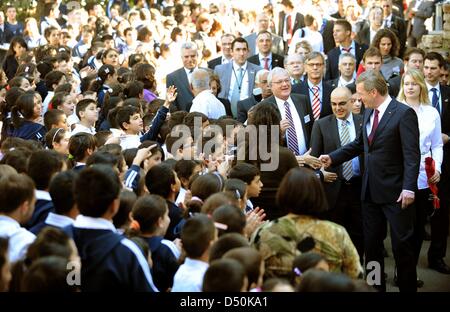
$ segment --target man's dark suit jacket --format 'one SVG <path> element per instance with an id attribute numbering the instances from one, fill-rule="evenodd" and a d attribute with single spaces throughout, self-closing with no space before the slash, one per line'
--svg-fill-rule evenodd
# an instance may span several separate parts
<path id="1" fill-rule="evenodd" d="M 341 53 L 340 47 L 336 47 L 328 52 L 327 65 L 325 80 L 331 80 L 339 77 L 340 74 L 338 66 L 339 62 L 339 57 Z M 356 67 L 357 69 L 363 57 L 364 53 L 369 47 L 366 45 L 361 45 L 357 42 L 355 42 L 355 47 L 356 51 L 351 52 L 355 52 L 356 62 Z"/>
<path id="2" fill-rule="evenodd" d="M 396 34 L 399 40 L 400 46 L 400 51 L 399 55 L 403 55 L 403 53 L 405 49 L 407 39 L 406 28 L 406 23 L 404 19 L 400 17 L 393 14 L 392 13 L 391 26 L 387 28 L 391 30 Z"/>
<path id="3" fill-rule="evenodd" d="M 441 124 L 442 132 L 450 136 L 450 87 L 444 86 L 446 87 L 441 86 L 442 103 L 441 120 Z M 443 157 L 443 161 L 441 169 L 441 179 L 437 187 L 441 190 L 450 190 L 450 142 L 445 144 L 443 148 L 444 153 Z M 439 196 L 448 200 L 450 200 L 450 192 L 446 191 L 441 191 Z"/>
<path id="4" fill-rule="evenodd" d="M 273 53 L 272 52 L 271 65 L 271 69 L 278 67 L 284 68 L 284 57 L 280 55 Z M 255 54 L 247 59 L 248 61 L 249 62 L 264 68 L 264 64 L 262 64 L 260 63 L 259 54 Z"/>
<path id="5" fill-rule="evenodd" d="M 258 96 L 252 95 L 246 99 L 242 100 L 240 100 L 237 104 L 237 111 L 238 111 L 237 115 L 237 119 L 238 121 L 243 123 L 247 120 L 248 116 L 248 112 L 252 106 L 253 106 L 259 103 L 262 99 L 260 95 Z"/>
<path id="6" fill-rule="evenodd" d="M 293 33 L 298 29 L 300 28 L 305 27 L 304 20 L 304 15 L 300 13 L 296 13 L 294 22 L 293 27 Z M 282 37 L 283 37 L 284 24 L 285 20 L 285 16 L 286 16 L 285 12 L 281 11 L 279 14 L 279 18 L 278 35 Z"/>
<path id="7" fill-rule="evenodd" d="M 167 87 L 174 85 L 177 89 L 178 94 L 173 104 L 176 106 L 177 110 L 180 110 L 189 112 L 194 96 L 191 90 L 186 72 L 184 67 L 183 67 L 167 75 L 166 82 Z"/>
<path id="8" fill-rule="evenodd" d="M 222 56 L 220 56 L 218 57 L 213 59 L 207 62 L 207 64 L 208 68 L 209 68 L 213 70 L 214 70 L 214 68 L 218 65 L 222 64 Z"/>
<path id="9" fill-rule="evenodd" d="M 296 108 L 296 110 L 300 118 L 302 125 L 303 131 L 305 138 L 305 144 L 307 149 L 309 149 L 310 139 L 312 130 L 312 126 L 314 121 L 312 110 L 305 95 L 299 94 L 294 94 L 292 92 L 290 96 Z M 279 114 L 281 120 L 282 119 L 286 118 L 280 114 L 276 101 L 275 97 L 272 96 L 260 102 L 262 103 L 269 103 L 274 105 Z M 291 112 L 292 114 L 295 112 Z"/>
<path id="10" fill-rule="evenodd" d="M 331 114 L 332 114 L 330 99 L 331 93 L 333 89 L 329 83 L 323 80 L 322 81 L 322 104 L 320 116 L 319 118 L 322 118 Z M 294 84 L 292 87 L 292 93 L 301 94 L 306 96 L 308 101 L 308 103 L 312 111 L 312 99 L 310 99 L 310 95 L 309 88 L 307 81 L 304 81 L 298 84 Z"/>
<path id="11" fill-rule="evenodd" d="M 333 35 L 334 22 L 331 20 L 324 20 L 325 25 L 324 26 L 322 31 L 321 32 L 323 40 L 324 49 L 324 53 L 326 54 L 336 46 L 336 44 Z"/>
<path id="12" fill-rule="evenodd" d="M 368 144 L 368 135 L 366 126 L 374 109 L 366 109 L 363 116 L 362 132 L 355 140 L 336 151 L 329 154 L 332 160 L 332 164 L 338 165 L 364 153 L 364 168 L 362 180 L 361 200 L 369 200 L 376 204 L 386 204 L 395 203 L 403 190 L 416 191 L 420 161 L 419 132 L 417 116 L 414 110 L 406 105 L 392 99 L 380 120 L 371 145 Z"/>
<path id="13" fill-rule="evenodd" d="M 357 33 L 354 40 L 360 44 L 361 45 L 371 46 L 370 45 L 370 27 L 368 23 L 369 22 L 363 21 L 361 27 L 361 28 Z"/>
<path id="14" fill-rule="evenodd" d="M 340 148 L 341 144 L 336 116 L 334 115 L 330 115 L 314 122 L 311 138 L 311 155 L 318 157 L 323 154 L 328 154 Z M 335 206 L 343 180 L 342 171 L 342 165 L 329 167 L 327 171 L 338 174 L 339 179 L 332 183 L 323 183 L 330 209 Z M 357 115 L 353 114 L 353 120 L 355 129 L 356 137 L 358 137 L 362 127 L 362 122 L 363 120 L 362 115 Z M 360 154 L 359 159 L 360 170 L 362 173 L 363 167 L 363 158 Z"/>

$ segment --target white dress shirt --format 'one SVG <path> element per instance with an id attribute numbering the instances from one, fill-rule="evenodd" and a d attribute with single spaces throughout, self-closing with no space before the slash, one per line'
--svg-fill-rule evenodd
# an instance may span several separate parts
<path id="1" fill-rule="evenodd" d="M 261 67 L 264 68 L 265 64 L 265 58 L 269 59 L 268 60 L 268 70 L 271 70 L 272 68 L 272 54 L 270 51 L 269 55 L 265 56 L 259 53 L 258 55 Z"/>
<path id="2" fill-rule="evenodd" d="M 184 263 L 179 268 L 174 277 L 172 292 L 202 292 L 203 278 L 205 273 L 209 266 L 208 262 L 205 262 L 187 257 Z"/>
<path id="3" fill-rule="evenodd" d="M 295 48 L 297 43 L 304 40 L 311 44 L 313 51 L 320 52 L 324 52 L 323 38 L 321 33 L 317 31 L 312 30 L 307 27 L 303 27 L 296 30 L 293 35 L 291 42 L 289 46 L 289 54 L 291 54 L 295 53 Z"/>
<path id="4" fill-rule="evenodd" d="M 214 95 L 211 90 L 203 90 L 193 99 L 191 109 L 190 107 L 190 112 L 200 112 L 204 114 L 211 119 L 217 119 L 222 116 L 226 115 L 225 109 L 223 104 Z"/>
<path id="5" fill-rule="evenodd" d="M 120 139 L 120 145 L 123 151 L 124 150 L 134 148 L 138 148 L 140 145 L 141 144 L 139 135 L 135 135 L 127 134 L 119 137 Z"/>
<path id="6" fill-rule="evenodd" d="M 378 118 L 378 124 L 380 123 L 383 116 L 388 106 L 392 99 L 389 95 L 388 95 L 384 101 L 377 109 L 379 111 Z M 374 119 L 375 114 L 375 110 L 374 108 L 373 112 L 370 117 L 369 122 L 366 126 L 367 134 L 368 137 L 370 135 Z"/>
<path id="7" fill-rule="evenodd" d="M 191 78 L 193 71 L 194 71 L 198 68 L 196 67 L 192 69 L 188 69 L 184 67 L 184 69 L 188 78 L 189 83 L 191 82 Z"/>
<path id="8" fill-rule="evenodd" d="M 350 84 L 354 82 L 355 82 L 355 80 L 353 77 L 350 81 L 346 81 L 342 76 L 340 76 L 338 82 L 338 87 L 345 87 Z"/>
<path id="9" fill-rule="evenodd" d="M 315 86 L 308 78 L 307 81 L 309 92 L 310 104 L 312 108 L 313 103 L 314 95 L 313 87 Z M 320 107 L 320 111 L 322 111 L 323 95 L 323 80 L 317 85 L 319 88 L 319 93 Z"/>
<path id="10" fill-rule="evenodd" d="M 73 224 L 75 220 L 69 217 L 51 212 L 50 212 L 47 217 L 45 221 L 45 224 L 60 228 L 64 228 L 65 227 Z"/>
<path id="11" fill-rule="evenodd" d="M 295 128 L 297 137 L 299 150 L 299 154 L 302 155 L 307 151 L 306 145 L 306 141 L 302 125 L 299 114 L 290 96 L 287 101 L 289 104 L 290 111 L 291 113 Z M 285 101 L 276 97 L 275 97 L 278 108 L 282 119 L 287 119 L 284 105 Z M 306 115 L 304 122 L 306 123 L 310 122 L 310 115 Z M 289 140 L 288 134 L 286 130 L 287 140 Z"/>
<path id="12" fill-rule="evenodd" d="M 0 215 L 0 237 L 5 237 L 9 238 L 9 242 L 8 255 L 10 262 L 15 262 L 24 258 L 25 258 L 27 250 L 30 244 L 33 243 L 36 237 L 35 235 L 24 228 L 20 226 L 20 225 L 16 220 L 5 215 Z"/>
<path id="13" fill-rule="evenodd" d="M 430 105 L 420 105 L 417 111 L 418 120 L 420 135 L 420 140 L 419 138 L 420 145 L 421 159 L 418 180 L 418 189 L 424 189 L 428 188 L 428 180 L 425 169 L 425 157 L 432 157 L 435 162 L 435 169 L 439 172 L 441 172 L 441 166 L 443 159 L 443 144 L 441 132 L 441 120 L 438 111 Z"/>
<path id="14" fill-rule="evenodd" d="M 81 132 L 88 133 L 94 135 L 96 134 L 95 126 L 90 128 L 85 126 L 79 123 L 78 122 L 73 130 L 72 130 L 70 135 L 72 136 L 76 134 Z"/>
<path id="15" fill-rule="evenodd" d="M 244 100 L 250 96 L 249 91 L 249 79 L 247 67 L 248 62 L 245 62 L 241 67 L 244 72 L 242 80 L 242 82 L 240 90 L 240 100 Z M 239 65 L 238 65 L 233 61 L 231 76 L 229 94 L 228 100 L 229 99 L 231 103 L 231 100 L 233 92 L 233 91 L 237 82 L 236 78 L 239 73 Z"/>
<path id="16" fill-rule="evenodd" d="M 356 137 L 356 133 L 354 121 L 352 112 L 349 115 L 345 121 L 347 124 L 349 132 L 350 142 L 354 141 Z M 361 176 L 359 162 L 359 157 L 353 157 L 352 162 L 353 176 Z M 336 118 L 339 135 L 339 138 L 341 138 L 341 134 L 344 120 L 343 120 Z"/>

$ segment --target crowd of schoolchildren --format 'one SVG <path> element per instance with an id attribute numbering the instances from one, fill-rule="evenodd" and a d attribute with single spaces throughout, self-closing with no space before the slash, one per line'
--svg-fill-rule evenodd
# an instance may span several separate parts
<path id="1" fill-rule="evenodd" d="M 281 157 L 282 162 L 274 174 L 261 171 L 261 159 L 237 160 L 237 135 L 247 125 L 280 125 L 280 119 L 272 105 L 262 104 L 252 107 L 246 124 L 236 120 L 236 111 L 227 109 L 224 116 L 213 119 L 207 110 L 191 111 L 182 108 L 181 102 L 194 102 L 204 81 L 210 82 L 207 88 L 225 108 L 232 102 L 233 95 L 227 93 L 227 99 L 217 99 L 223 77 L 212 75 L 206 80 L 187 69 L 184 51 L 197 50 L 185 42 L 195 41 L 201 54 L 194 68 L 211 66 L 206 62 L 218 53 L 217 42 L 224 42 L 222 34 L 251 35 L 251 18 L 242 9 L 230 14 L 225 2 L 205 8 L 194 1 L 133 1 L 107 1 L 107 6 L 90 4 L 84 8 L 70 7 L 59 1 L 40 1 L 41 21 L 29 16 L 23 22 L 16 19 L 17 9 L 13 5 L 5 6 L 5 14 L 0 11 L 0 44 L 9 43 L 9 49 L 0 52 L 3 63 L 0 75 L 1 137 L 0 166 L 0 291 L 24 292 L 130 291 L 161 292 L 372 291 L 364 280 L 360 256 L 345 228 L 323 218 L 327 210 L 326 196 L 317 172 L 296 162 L 283 162 L 283 155 L 290 152 L 283 144 L 271 146 Z M 193 93 L 187 100 L 178 80 L 171 84 L 166 76 L 184 65 Z M 187 126 L 190 136 L 180 134 Z M 264 11 L 274 14 L 269 4 Z M 220 134 L 213 131 L 214 127 L 222 129 Z M 235 73 L 234 83 L 240 83 Z"/>

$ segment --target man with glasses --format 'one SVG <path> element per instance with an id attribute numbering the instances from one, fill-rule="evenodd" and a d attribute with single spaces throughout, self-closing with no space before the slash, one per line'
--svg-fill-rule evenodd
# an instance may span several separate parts
<path id="1" fill-rule="evenodd" d="M 307 76 L 307 80 L 292 86 L 292 92 L 295 93 L 306 95 L 312 110 L 314 120 L 330 115 L 332 112 L 330 104 L 330 97 L 332 90 L 331 85 L 323 80 L 325 60 L 323 55 L 319 52 L 312 52 L 305 57 L 305 65 Z"/>
<path id="2" fill-rule="evenodd" d="M 223 35 L 222 34 L 221 41 L 222 55 L 214 59 L 210 60 L 207 64 L 210 69 L 214 70 L 216 66 L 227 63 L 231 61 L 232 57 L 231 45 L 235 37 L 233 34 L 227 33 Z"/>

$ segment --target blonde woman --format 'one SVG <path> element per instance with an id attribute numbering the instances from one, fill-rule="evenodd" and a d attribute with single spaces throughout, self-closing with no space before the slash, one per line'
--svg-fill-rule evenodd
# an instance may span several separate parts
<path id="1" fill-rule="evenodd" d="M 398 100 L 413 108 L 417 112 L 420 135 L 420 144 L 421 160 L 418 179 L 418 189 L 415 200 L 417 219 L 415 240 L 416 261 L 417 263 L 425 231 L 426 214 L 433 210 L 432 203 L 429 199 L 431 194 L 428 184 L 437 184 L 440 179 L 441 166 L 443 158 L 443 145 L 441 133 L 441 123 L 440 116 L 437 110 L 430 105 L 427 87 L 422 72 L 416 69 L 408 69 L 402 79 Z M 432 157 L 435 162 L 435 174 L 428 180 L 425 170 L 425 161 L 426 157 Z"/>

